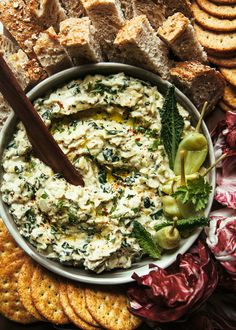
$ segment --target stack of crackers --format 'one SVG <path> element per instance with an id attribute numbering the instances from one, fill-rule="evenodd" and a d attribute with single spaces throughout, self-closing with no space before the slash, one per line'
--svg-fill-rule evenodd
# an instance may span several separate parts
<path id="1" fill-rule="evenodd" d="M 192 4 L 192 11 L 196 22 L 195 29 L 198 39 L 207 52 L 209 62 L 217 66 L 227 82 L 223 98 L 219 104 L 220 108 L 225 111 L 236 111 L 236 0 L 195 0 Z"/>
<path id="2" fill-rule="evenodd" d="M 116 286 L 112 288 L 97 286 L 86 286 L 76 282 L 70 282 L 46 270 L 38 265 L 19 248 L 7 230 L 1 219 L 0 222 L 0 313 L 7 318 L 13 321 L 26 324 L 42 321 L 47 321 L 59 325 L 71 323 L 81 329 L 90 330 L 108 329 L 109 330 L 132 330 L 138 328 L 142 321 L 128 311 L 128 301 L 124 290 L 121 286 Z"/>

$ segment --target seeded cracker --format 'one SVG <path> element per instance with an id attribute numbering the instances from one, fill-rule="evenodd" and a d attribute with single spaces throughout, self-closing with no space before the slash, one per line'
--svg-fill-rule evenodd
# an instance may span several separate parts
<path id="1" fill-rule="evenodd" d="M 13 262 L 5 268 L 0 270 L 0 313 L 10 320 L 24 324 L 32 323 L 37 321 L 24 307 L 21 303 L 18 292 L 17 287 L 18 279 L 20 270 L 24 262 L 24 259 Z"/>
<path id="2" fill-rule="evenodd" d="M 219 68 L 220 70 L 220 71 L 226 80 L 227 82 L 236 87 L 236 69 Z"/>
<path id="3" fill-rule="evenodd" d="M 59 278 L 55 275 L 44 269 L 39 266 L 37 266 L 33 274 L 31 285 L 31 294 L 33 302 L 35 306 L 39 313 L 49 321 L 56 324 L 65 324 L 69 323 L 69 320 L 65 314 L 62 307 L 61 302 L 60 304 L 59 289 L 60 285 Z"/>
<path id="4" fill-rule="evenodd" d="M 81 329 L 86 330 L 98 330 L 101 328 L 95 327 L 83 321 L 74 311 L 70 304 L 69 299 L 67 293 L 67 284 L 63 283 L 60 283 L 60 301 L 62 305 L 63 309 L 65 313 L 68 317 L 71 322 Z"/>
<path id="5" fill-rule="evenodd" d="M 227 85 L 225 88 L 223 98 L 224 103 L 235 110 L 236 110 L 236 88 L 230 85 Z"/>
<path id="6" fill-rule="evenodd" d="M 205 11 L 210 14 L 216 17 L 223 18 L 227 18 L 231 19 L 236 18 L 236 5 L 232 4 L 229 5 L 231 6 L 225 5 L 218 5 L 210 1 L 206 0 L 197 0 L 198 5 Z"/>
<path id="7" fill-rule="evenodd" d="M 44 319 L 39 313 L 35 307 L 32 300 L 31 294 L 31 290 L 30 285 L 31 287 L 31 281 L 34 271 L 36 267 L 35 263 L 30 259 L 25 262 L 22 267 L 19 274 L 18 285 L 18 291 L 21 302 L 28 312 L 33 315 L 36 319 L 40 321 L 44 321 Z"/>
<path id="8" fill-rule="evenodd" d="M 130 313 L 128 309 L 128 303 L 126 295 L 122 293 L 122 289 L 118 288 L 114 291 L 107 288 L 95 287 L 93 288 L 86 288 L 86 300 L 87 306 L 89 310 L 92 315 L 101 325 L 103 327 L 110 330 L 132 330 L 137 328 L 141 323 L 141 319 L 138 318 Z"/>
<path id="9" fill-rule="evenodd" d="M 209 62 L 210 62 L 218 66 L 229 68 L 235 68 L 236 66 L 236 57 L 226 58 L 220 58 L 212 56 L 208 56 L 208 58 Z"/>
<path id="10" fill-rule="evenodd" d="M 218 32 L 226 32 L 235 31 L 236 29 L 236 19 L 231 20 L 227 19 L 222 19 L 215 17 L 201 9 L 196 2 L 197 1 L 194 1 L 191 6 L 196 22 L 204 28 L 210 30 Z"/>
<path id="11" fill-rule="evenodd" d="M 236 0 L 212 0 L 210 1 L 219 5 L 231 5 L 236 4 Z"/>
<path id="12" fill-rule="evenodd" d="M 85 294 L 85 289 L 79 284 L 68 284 L 67 289 L 68 298 L 72 308 L 77 315 L 86 322 L 92 325 L 93 326 L 101 326 L 96 321 L 91 315 L 86 305 Z"/>

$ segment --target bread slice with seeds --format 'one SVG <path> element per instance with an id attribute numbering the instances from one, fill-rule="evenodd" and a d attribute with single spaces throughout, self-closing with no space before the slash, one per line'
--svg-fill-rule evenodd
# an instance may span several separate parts
<path id="1" fill-rule="evenodd" d="M 70 67 L 72 66 L 72 62 L 64 48 L 60 44 L 58 36 L 52 26 L 50 28 L 45 31 L 41 33 L 34 47 L 34 51 L 37 56 L 38 60 L 47 73 L 50 75 Z"/>
<path id="2" fill-rule="evenodd" d="M 29 3 L 29 8 L 33 17 L 41 24 L 43 25 L 45 29 L 51 27 L 52 25 L 57 32 L 59 28 L 59 23 L 63 20 L 67 18 L 65 11 L 58 0 L 30 0 Z"/>
<path id="3" fill-rule="evenodd" d="M 39 33 L 43 31 L 43 27 L 36 23 L 33 18 L 28 8 L 23 0 L 18 0 L 14 1 L 8 0 L 0 1 L 0 20 L 4 25 L 5 29 L 6 28 L 22 49 L 30 58 L 35 58 L 35 54 L 33 50 L 33 47 L 38 37 Z"/>
<path id="4" fill-rule="evenodd" d="M 197 60 L 201 62 L 207 62 L 207 55 L 199 42 L 196 37 L 194 29 L 189 19 L 181 13 L 179 12 L 168 17 L 163 24 L 158 30 L 158 34 L 161 39 L 170 47 L 173 52 L 179 59 L 184 61 L 187 60 Z"/>
<path id="5" fill-rule="evenodd" d="M 136 16 L 142 15 L 146 15 L 153 28 L 156 29 L 162 24 L 165 18 L 165 8 L 162 3 L 156 2 L 158 1 L 148 0 L 131 0 L 131 1 L 133 5 L 133 15 Z"/>
<path id="6" fill-rule="evenodd" d="M 60 2 L 66 13 L 68 17 L 80 18 L 81 17 L 86 16 L 85 8 L 84 7 L 81 1 L 82 0 L 60 0 Z"/>
<path id="7" fill-rule="evenodd" d="M 182 91 L 186 94 L 199 110 L 206 100 L 209 104 L 208 111 L 212 110 L 224 94 L 225 82 L 223 78 L 219 72 L 212 68 L 199 62 L 195 61 L 178 62 L 176 66 L 171 69 L 170 72 L 173 83 Z"/>
<path id="8" fill-rule="evenodd" d="M 166 46 L 159 38 L 154 31 L 145 15 L 140 15 L 126 22 L 124 26 L 119 32 L 114 42 L 114 45 L 120 54 L 120 60 L 125 63 L 137 65 L 154 72 L 160 74 L 163 78 L 167 78 L 169 75 L 169 71 L 171 64 L 168 58 L 168 50 Z"/>
<path id="9" fill-rule="evenodd" d="M 60 32 L 59 37 L 61 45 L 66 49 L 69 55 L 72 59 L 74 64 L 77 65 L 88 63 L 93 63 L 100 62 L 103 60 L 101 51 L 100 46 L 97 40 L 95 35 L 96 31 L 88 17 L 82 18 L 70 18 L 65 20 L 60 23 Z"/>
<path id="10" fill-rule="evenodd" d="M 115 39 L 118 32 L 124 24 L 125 21 L 120 2 L 117 0 L 82 0 L 82 2 L 88 15 L 97 31 L 97 37 L 102 49 L 103 56 L 109 60 L 117 60 L 117 52 L 114 50 L 113 43 Z"/>

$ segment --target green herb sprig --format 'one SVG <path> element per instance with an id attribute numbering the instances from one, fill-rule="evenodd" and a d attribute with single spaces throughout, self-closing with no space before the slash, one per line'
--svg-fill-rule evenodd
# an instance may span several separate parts
<path id="1" fill-rule="evenodd" d="M 179 231 L 192 230 L 199 227 L 204 227 L 209 225 L 209 218 L 203 217 L 192 217 L 190 218 L 177 220 L 175 224 L 176 227 Z M 168 220 L 155 225 L 155 230 L 157 231 L 165 227 L 169 226 L 173 226 L 173 221 Z"/>
<path id="2" fill-rule="evenodd" d="M 175 168 L 174 167 L 174 163 L 179 144 L 181 139 L 184 126 L 184 121 L 178 110 L 177 105 L 175 94 L 175 87 L 172 85 L 168 90 L 165 99 L 163 107 L 160 113 L 161 117 L 161 125 L 162 123 L 161 132 L 161 139 L 169 159 L 169 164 L 171 169 Z"/>
<path id="3" fill-rule="evenodd" d="M 161 249 L 153 240 L 151 235 L 138 221 L 134 221 L 133 224 L 133 228 L 132 235 L 137 241 L 143 251 L 151 257 L 157 259 L 159 259 L 161 256 Z"/>

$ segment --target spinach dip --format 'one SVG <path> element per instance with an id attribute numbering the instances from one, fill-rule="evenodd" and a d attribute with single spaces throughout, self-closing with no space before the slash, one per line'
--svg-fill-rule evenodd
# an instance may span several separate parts
<path id="1" fill-rule="evenodd" d="M 85 183 L 84 187 L 71 185 L 59 174 L 54 172 L 35 156 L 22 123 L 18 124 L 16 133 L 4 152 L 3 163 L 4 174 L 1 189 L 4 202 L 9 205 L 10 212 L 22 236 L 32 244 L 41 254 L 67 265 L 84 268 L 98 273 L 117 268 L 129 268 L 132 264 L 144 257 L 145 253 L 132 233 L 134 221 L 139 222 L 151 236 L 155 234 L 154 226 L 165 219 L 161 211 L 162 207 L 161 199 L 163 185 L 175 175 L 172 171 L 160 137 L 161 124 L 160 113 L 164 99 L 155 86 L 120 73 L 105 77 L 100 75 L 88 76 L 81 80 L 72 81 L 36 100 L 34 105 L 62 150 L 82 175 Z M 192 129 L 188 112 L 178 105 L 178 109 L 184 123 L 183 136 Z"/>

